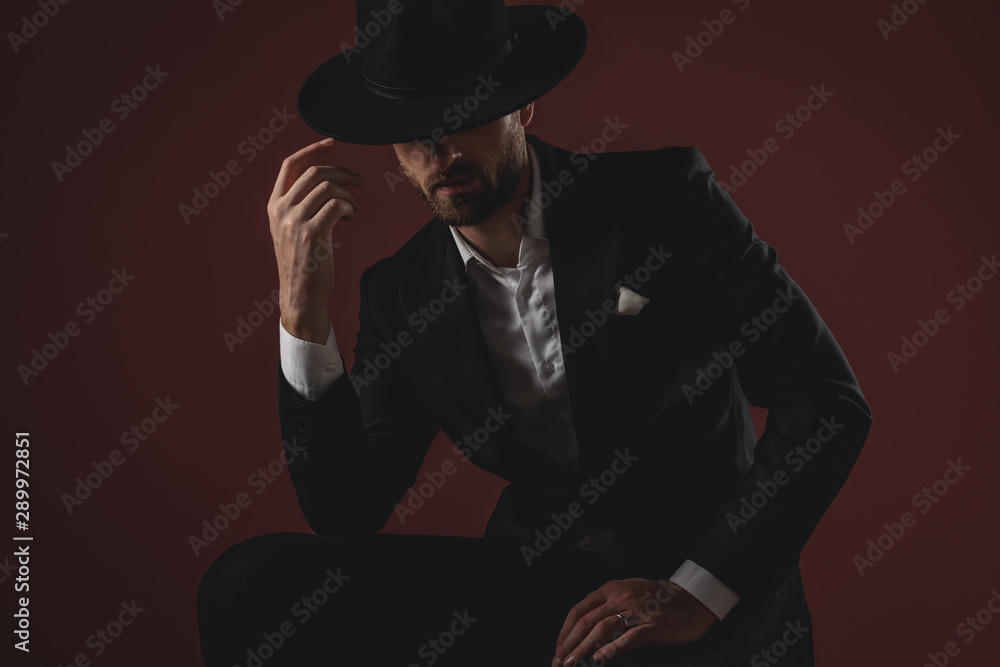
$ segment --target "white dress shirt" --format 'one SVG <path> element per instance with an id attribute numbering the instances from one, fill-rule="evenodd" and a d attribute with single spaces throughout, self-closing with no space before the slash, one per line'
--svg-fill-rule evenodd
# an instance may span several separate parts
<path id="1" fill-rule="evenodd" d="M 450 227 L 471 283 L 475 285 L 477 314 L 505 399 L 520 410 L 516 430 L 525 442 L 562 466 L 575 470 L 579 460 L 557 318 L 552 270 L 542 208 L 538 199 L 542 191 L 540 170 L 534 149 L 528 144 L 532 176 L 531 196 L 536 205 L 531 206 L 521 243 L 517 267 L 496 267 L 468 244 L 456 228 Z M 344 371 L 332 329 L 325 346 L 294 338 L 279 324 L 281 364 L 283 372 L 290 385 L 307 399 L 316 400 Z M 706 570 L 688 559 L 670 579 L 695 596 L 721 620 L 741 598 Z"/>
<path id="2" fill-rule="evenodd" d="M 540 207 L 535 203 L 525 225 L 516 267 L 497 267 L 468 244 L 457 228 L 449 227 L 463 259 L 470 282 L 475 288 L 477 312 L 486 343 L 506 400 L 520 411 L 516 429 L 523 440 L 562 466 L 576 470 L 579 460 L 557 318 L 551 260 Z M 533 196 L 540 192 L 540 174 L 531 147 Z"/>

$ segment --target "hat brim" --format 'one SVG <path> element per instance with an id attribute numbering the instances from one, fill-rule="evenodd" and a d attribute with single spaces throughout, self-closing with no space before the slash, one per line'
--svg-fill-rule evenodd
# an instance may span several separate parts
<path id="1" fill-rule="evenodd" d="M 297 105 L 301 117 L 308 126 L 320 133 L 345 142 L 373 145 L 401 143 L 451 134 L 477 127 L 507 115 L 544 95 L 569 74 L 582 57 L 586 44 L 586 29 L 581 18 L 556 7 L 530 5 L 508 7 L 512 27 L 518 36 L 517 45 L 501 64 L 483 77 L 490 85 L 477 81 L 452 93 L 428 99 L 393 99 L 377 94 L 366 85 L 361 74 L 360 61 L 363 55 L 343 53 L 328 60 L 309 76 L 299 93 Z"/>

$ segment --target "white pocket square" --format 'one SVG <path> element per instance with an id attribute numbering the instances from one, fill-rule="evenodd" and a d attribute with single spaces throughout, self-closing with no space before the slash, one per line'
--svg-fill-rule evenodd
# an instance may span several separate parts
<path id="1" fill-rule="evenodd" d="M 640 295 L 633 291 L 623 286 L 619 286 L 619 291 L 617 309 L 616 314 L 620 315 L 633 316 L 639 313 L 645 305 L 649 303 L 649 299 Z"/>

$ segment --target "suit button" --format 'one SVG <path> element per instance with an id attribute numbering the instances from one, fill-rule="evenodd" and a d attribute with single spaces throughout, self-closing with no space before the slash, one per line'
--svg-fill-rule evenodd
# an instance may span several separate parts
<path id="1" fill-rule="evenodd" d="M 547 361 L 542 364 L 542 369 L 546 374 L 550 374 L 554 372 L 555 368 L 554 363 Z"/>
<path id="2" fill-rule="evenodd" d="M 529 299 L 531 295 L 531 291 L 530 287 L 526 287 L 521 291 L 521 295 L 524 300 L 528 300 Z"/>
<path id="3" fill-rule="evenodd" d="M 593 550 L 594 546 L 594 542 L 592 540 L 588 539 L 584 541 L 583 546 L 584 549 L 590 551 L 588 550 Z"/>

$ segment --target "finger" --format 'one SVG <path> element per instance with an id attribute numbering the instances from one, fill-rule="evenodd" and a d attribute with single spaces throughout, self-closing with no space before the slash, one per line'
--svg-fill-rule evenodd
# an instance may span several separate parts
<path id="1" fill-rule="evenodd" d="M 315 188 L 320 182 L 327 181 L 344 186 L 359 186 L 365 183 L 364 177 L 344 167 L 311 165 L 305 169 L 300 177 L 288 190 L 284 196 L 287 205 L 293 206 L 297 204 Z"/>
<path id="2" fill-rule="evenodd" d="M 348 202 L 343 200 L 334 198 L 326 202 L 320 209 L 314 217 L 309 220 L 309 225 L 315 229 L 314 233 L 317 238 L 326 238 L 336 223 L 341 219 L 349 220 L 353 219 L 353 210 Z"/>
<path id="3" fill-rule="evenodd" d="M 306 146 L 290 156 L 286 157 L 282 164 L 272 192 L 272 198 L 283 196 L 291 186 L 314 161 L 328 152 L 334 144 L 334 138 L 328 137 L 322 140 Z"/>
<path id="4" fill-rule="evenodd" d="M 298 206 L 300 218 L 306 220 L 312 218 L 327 201 L 334 198 L 343 200 L 350 204 L 353 211 L 361 211 L 360 206 L 355 195 L 345 188 L 327 181 L 320 181 Z"/>
<path id="5" fill-rule="evenodd" d="M 606 608 L 602 608 L 583 618 L 568 638 L 563 647 L 565 652 L 564 663 L 565 667 L 571 667 L 605 643 L 611 640 L 616 632 L 620 632 L 624 629 L 621 619 Z M 581 630 L 579 634 L 575 634 L 577 630 Z"/>
<path id="6" fill-rule="evenodd" d="M 576 604 L 569 612 L 559 633 L 557 640 L 557 648 L 564 643 L 567 636 L 582 616 L 596 608 L 604 602 L 603 596 L 596 592 L 592 592 L 585 597 L 581 602 Z"/>
<path id="7" fill-rule="evenodd" d="M 607 616 L 613 614 L 610 608 L 602 605 L 580 617 L 576 623 L 570 630 L 561 645 L 557 647 L 556 657 L 566 661 L 571 654 L 575 655 L 577 662 L 583 655 L 578 650 L 581 644 Z"/>
<path id="8" fill-rule="evenodd" d="M 649 625 L 642 625 L 630 629 L 600 648 L 594 653 L 593 662 L 598 663 L 620 656 L 648 643 L 647 636 Z"/>

